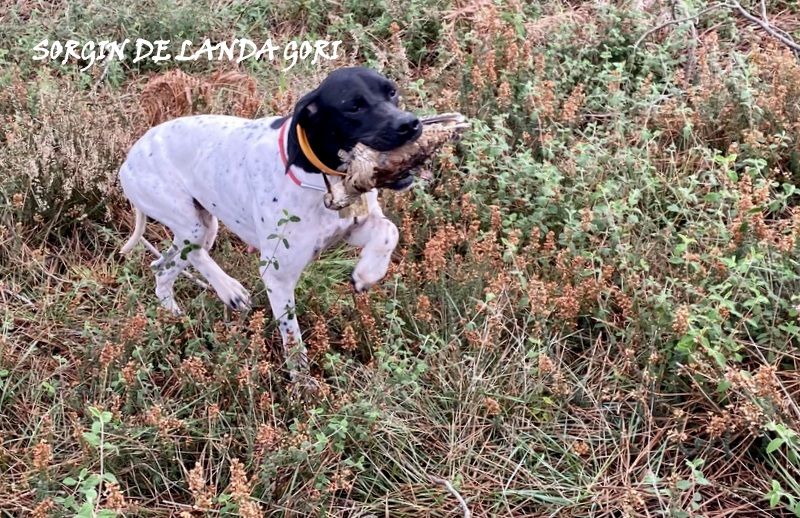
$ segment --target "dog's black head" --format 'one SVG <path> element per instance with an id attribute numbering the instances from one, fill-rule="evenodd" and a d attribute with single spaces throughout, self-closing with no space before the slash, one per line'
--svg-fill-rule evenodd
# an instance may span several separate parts
<path id="1" fill-rule="evenodd" d="M 326 165 L 335 169 L 342 163 L 338 155 L 340 150 L 351 150 L 358 142 L 380 151 L 387 151 L 412 141 L 420 136 L 422 129 L 419 119 L 413 114 L 398 108 L 398 91 L 395 83 L 374 71 L 366 68 L 352 67 L 334 70 L 318 87 L 301 98 L 295 106 L 288 141 L 289 162 L 308 171 L 318 171 L 306 158 L 300 150 L 296 134 L 297 123 L 301 125 L 315 154 Z M 403 189 L 413 183 L 413 177 L 409 174 L 388 188 Z"/>

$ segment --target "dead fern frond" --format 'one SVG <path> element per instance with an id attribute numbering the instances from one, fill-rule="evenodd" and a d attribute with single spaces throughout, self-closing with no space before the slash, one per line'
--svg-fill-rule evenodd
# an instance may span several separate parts
<path id="1" fill-rule="evenodd" d="M 197 98 L 204 97 L 208 100 L 209 92 L 204 82 L 179 70 L 171 70 L 162 74 L 152 77 L 145 86 L 141 94 L 141 106 L 142 112 L 148 125 L 153 126 L 169 119 L 190 114 Z"/>
<path id="2" fill-rule="evenodd" d="M 248 118 L 254 117 L 260 109 L 261 103 L 255 79 L 244 73 L 236 71 L 218 71 L 206 78 L 191 76 L 179 70 L 171 70 L 150 78 L 141 93 L 141 112 L 147 125 L 153 126 L 170 119 L 195 113 L 202 107 L 211 111 L 218 109 L 222 112 Z"/>

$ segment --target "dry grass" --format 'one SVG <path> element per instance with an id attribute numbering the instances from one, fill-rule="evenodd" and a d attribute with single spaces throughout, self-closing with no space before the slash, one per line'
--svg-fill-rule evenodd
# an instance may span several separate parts
<path id="1" fill-rule="evenodd" d="M 685 25 L 660 30 L 634 53 L 632 44 L 665 16 L 659 4 L 640 14 L 600 3 L 542 4 L 442 1 L 431 4 L 389 2 L 391 16 L 311 2 L 308 12 L 280 22 L 225 1 L 215 4 L 218 35 L 243 27 L 322 27 L 405 85 L 407 105 L 419 111 L 462 111 L 475 118 L 472 132 L 437 158 L 437 176 L 430 189 L 382 196 L 403 237 L 387 280 L 368 296 L 352 298 L 343 282 L 354 261 L 351 253 L 337 250 L 310 267 L 301 285 L 299 314 L 320 386 L 318 398 L 308 400 L 285 379 L 269 312 L 228 316 L 213 295 L 186 284 L 177 295 L 188 302 L 187 317 L 176 318 L 156 308 L 146 257 L 116 258 L 127 211 L 116 186 L 115 173 L 133 139 L 153 123 L 189 113 L 230 113 L 248 117 L 288 112 L 297 96 L 325 74 L 325 67 L 286 78 L 265 65 L 245 70 L 128 70 L 118 86 L 100 86 L 64 69 L 36 73 L 13 56 L 0 93 L 0 306 L 0 514 L 41 516 L 86 515 L 101 510 L 124 515 L 357 516 L 463 516 L 461 504 L 440 480 L 448 481 L 475 516 L 788 516 L 800 493 L 797 366 L 800 215 L 796 206 L 799 61 L 763 35 L 734 33 L 738 21 L 720 12 L 696 22 L 695 66 L 686 66 Z M 214 252 L 226 269 L 249 286 L 258 286 L 256 269 L 236 239 L 223 233 Z M 178 6 L 174 17 L 149 4 L 135 17 L 120 7 L 119 15 L 152 30 L 162 18 L 179 30 L 193 8 Z M 37 27 L 56 15 L 26 3 L 16 10 Z M 783 5 L 772 19 L 791 31 L 796 14 Z M 82 28 L 102 21 L 77 19 Z"/>

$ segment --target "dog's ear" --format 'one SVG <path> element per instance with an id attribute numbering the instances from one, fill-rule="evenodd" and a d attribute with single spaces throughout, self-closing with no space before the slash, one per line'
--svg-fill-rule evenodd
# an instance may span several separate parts
<path id="1" fill-rule="evenodd" d="M 318 95 L 318 90 L 313 90 L 302 97 L 295 105 L 292 120 L 292 124 L 294 127 L 298 123 L 302 123 L 313 122 L 319 110 L 317 99 Z"/>
<path id="2" fill-rule="evenodd" d="M 287 171 L 290 165 L 297 165 L 309 171 L 316 169 L 302 156 L 296 134 L 296 128 L 298 123 L 302 125 L 304 129 L 313 131 L 315 122 L 319 114 L 318 94 L 318 90 L 313 90 L 305 95 L 296 103 L 293 111 L 287 145 L 288 156 Z"/>

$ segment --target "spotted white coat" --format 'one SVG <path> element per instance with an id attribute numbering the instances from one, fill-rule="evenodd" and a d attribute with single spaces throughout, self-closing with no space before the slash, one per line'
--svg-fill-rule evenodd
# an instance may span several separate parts
<path id="1" fill-rule="evenodd" d="M 162 305 L 176 313 L 181 312 L 173 294 L 174 281 L 189 263 L 204 276 L 225 304 L 239 311 L 250 307 L 250 294 L 239 282 L 227 274 L 210 256 L 220 220 L 246 243 L 260 251 L 261 265 L 260 270 L 274 316 L 278 320 L 285 350 L 302 336 L 295 313 L 295 288 L 303 270 L 327 248 L 343 239 L 362 251 L 351 280 L 356 291 L 366 290 L 384 277 L 398 239 L 397 227 L 382 214 L 375 190 L 367 193 L 369 212 L 367 216 L 345 219 L 323 205 L 324 186 L 322 177 L 292 165 L 295 177 L 312 188 L 299 187 L 285 173 L 285 166 L 280 157 L 278 138 L 282 119 L 275 117 L 253 120 L 221 115 L 201 115 L 174 119 L 152 128 L 133 145 L 120 171 L 120 180 L 124 192 L 136 211 L 136 229 L 122 252 L 130 252 L 144 232 L 147 216 L 163 224 L 174 234 L 173 244 L 154 265 L 156 272 L 156 294 Z M 305 363 L 305 353 L 302 349 L 296 363 L 301 369 Z M 286 222 L 286 212 L 300 220 Z"/>

